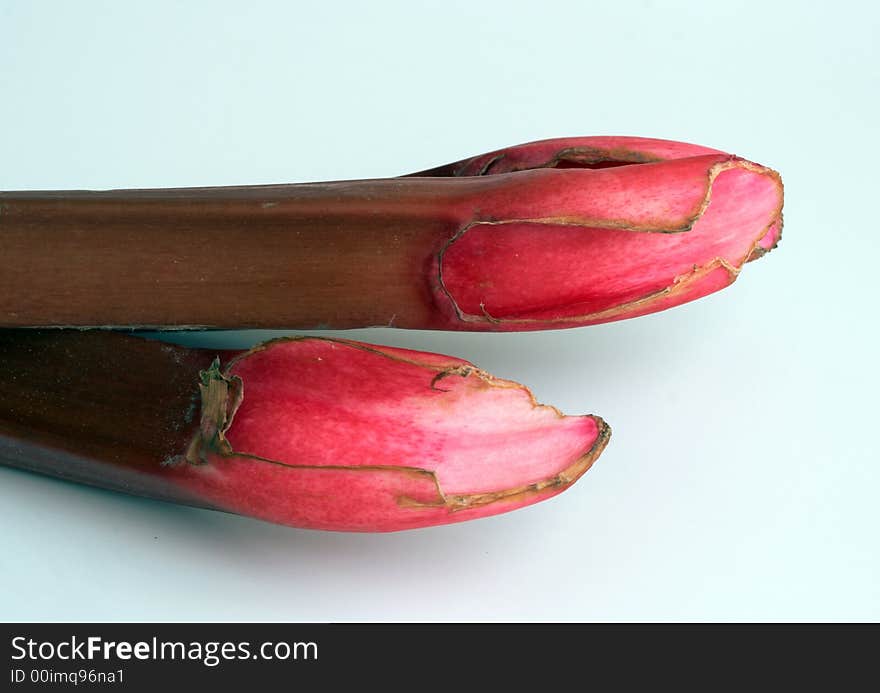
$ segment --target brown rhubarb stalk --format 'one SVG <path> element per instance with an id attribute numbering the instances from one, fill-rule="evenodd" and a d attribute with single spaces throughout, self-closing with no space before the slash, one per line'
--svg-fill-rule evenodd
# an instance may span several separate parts
<path id="1" fill-rule="evenodd" d="M 654 312 L 706 295 L 733 282 L 744 264 L 775 246 L 781 231 L 782 185 L 777 172 L 732 155 L 695 145 L 643 138 L 597 137 L 545 141 L 514 147 L 403 178 L 244 187 L 137 190 L 0 192 L 0 327 L 69 326 L 191 328 L 347 328 L 382 325 L 411 328 L 463 330 L 531 330 L 592 324 Z"/>
<path id="2" fill-rule="evenodd" d="M 357 531 L 391 531 L 462 521 L 510 511 L 554 496 L 572 485 L 592 464 L 609 440 L 610 428 L 596 416 L 564 416 L 554 408 L 537 403 L 524 386 L 494 377 L 465 361 L 451 357 L 335 339 L 299 338 L 275 340 L 243 352 L 219 352 L 186 348 L 105 331 L 78 332 L 0 330 L 0 463 L 96 486 L 159 499 L 237 513 L 297 527 Z"/>

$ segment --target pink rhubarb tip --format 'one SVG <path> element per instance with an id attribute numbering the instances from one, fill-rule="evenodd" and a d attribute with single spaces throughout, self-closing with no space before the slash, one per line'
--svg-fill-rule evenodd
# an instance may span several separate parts
<path id="1" fill-rule="evenodd" d="M 451 324 L 467 324 L 471 329 L 526 330 L 586 325 L 644 315 L 697 299 L 733 283 L 746 261 L 757 259 L 778 244 L 782 227 L 783 187 L 777 171 L 723 152 L 686 143 L 631 137 L 591 137 L 541 141 L 500 150 L 416 175 L 462 177 L 485 176 L 497 182 L 471 199 L 472 216 L 436 255 L 433 288 L 435 300 Z"/>
<path id="2" fill-rule="evenodd" d="M 597 416 L 564 416 L 555 408 L 537 403 L 527 387 L 491 376 L 465 361 L 449 357 L 335 339 L 299 338 L 273 341 L 235 357 L 225 369 L 203 373 L 203 422 L 188 455 L 169 470 L 186 491 L 218 508 L 296 527 L 354 531 L 393 531 L 468 520 L 516 509 L 554 496 L 572 485 L 593 463 L 610 439 L 610 428 Z"/>

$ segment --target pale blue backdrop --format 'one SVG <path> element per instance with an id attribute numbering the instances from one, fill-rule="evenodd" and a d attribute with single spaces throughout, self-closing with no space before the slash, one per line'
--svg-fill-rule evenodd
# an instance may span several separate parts
<path id="1" fill-rule="evenodd" d="M 364 340 L 455 354 L 532 387 L 538 397 L 571 413 L 598 412 L 614 426 L 613 442 L 594 469 L 562 497 L 515 513 L 463 525 L 377 536 L 297 531 L 232 516 L 140 500 L 0 468 L 0 616 L 4 619 L 295 619 L 554 619 L 880 619 L 880 579 L 878 487 L 877 231 L 878 11 L 870 2 L 460 2 L 61 2 L 1 0 L 0 5 L 0 189 L 137 187 L 244 184 L 383 176 L 416 170 L 509 144 L 562 135 L 629 134 L 687 140 L 729 150 L 779 169 L 786 183 L 785 235 L 779 250 L 745 269 L 735 287 L 691 305 L 629 322 L 567 331 L 502 336 L 371 330 L 347 333 Z M 187 344 L 247 347 L 268 333 L 178 335 Z"/>

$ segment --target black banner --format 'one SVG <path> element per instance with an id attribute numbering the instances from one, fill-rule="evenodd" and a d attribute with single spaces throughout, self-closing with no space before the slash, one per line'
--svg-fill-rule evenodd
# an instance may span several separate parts
<path id="1" fill-rule="evenodd" d="M 507 680 L 523 684 L 526 679 L 564 681 L 574 676 L 585 682 L 611 676 L 616 684 L 639 681 L 680 682 L 699 675 L 705 685 L 733 681 L 789 682 L 799 674 L 808 674 L 813 680 L 833 664 L 832 653 L 841 657 L 832 673 L 837 686 L 855 677 L 875 660 L 880 630 L 877 626 L 744 625 L 504 624 L 147 624 L 6 624 L 0 624 L 7 667 L 0 681 L 0 690 L 144 690 L 161 686 L 243 686 L 263 688 L 267 682 L 287 683 L 286 688 L 307 684 L 324 686 L 351 683 L 386 685 L 390 689 L 420 687 L 427 682 L 470 690 L 479 679 L 498 685 Z"/>

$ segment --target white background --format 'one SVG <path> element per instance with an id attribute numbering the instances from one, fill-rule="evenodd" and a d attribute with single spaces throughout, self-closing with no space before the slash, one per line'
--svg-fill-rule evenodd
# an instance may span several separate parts
<path id="1" fill-rule="evenodd" d="M 0 2 L 0 189 L 145 187 L 290 182 L 394 175 L 545 137 L 625 133 L 691 141 L 734 152 L 780 170 L 786 183 L 785 234 L 778 250 L 746 268 L 736 285 L 709 298 L 653 316 L 597 327 L 512 336 L 369 330 L 346 333 L 357 339 L 459 355 L 496 374 L 528 384 L 540 399 L 571 413 L 599 413 L 614 427 L 613 441 L 592 471 L 561 497 L 511 514 L 465 524 L 387 535 L 336 534 L 288 529 L 244 518 L 135 499 L 0 467 L 0 619 L 494 620 L 879 619 L 880 597 L 877 424 L 878 92 L 880 22 L 875 3 L 863 2 L 393 2 Z M 188 344 L 247 347 L 274 332 L 177 336 Z"/>

